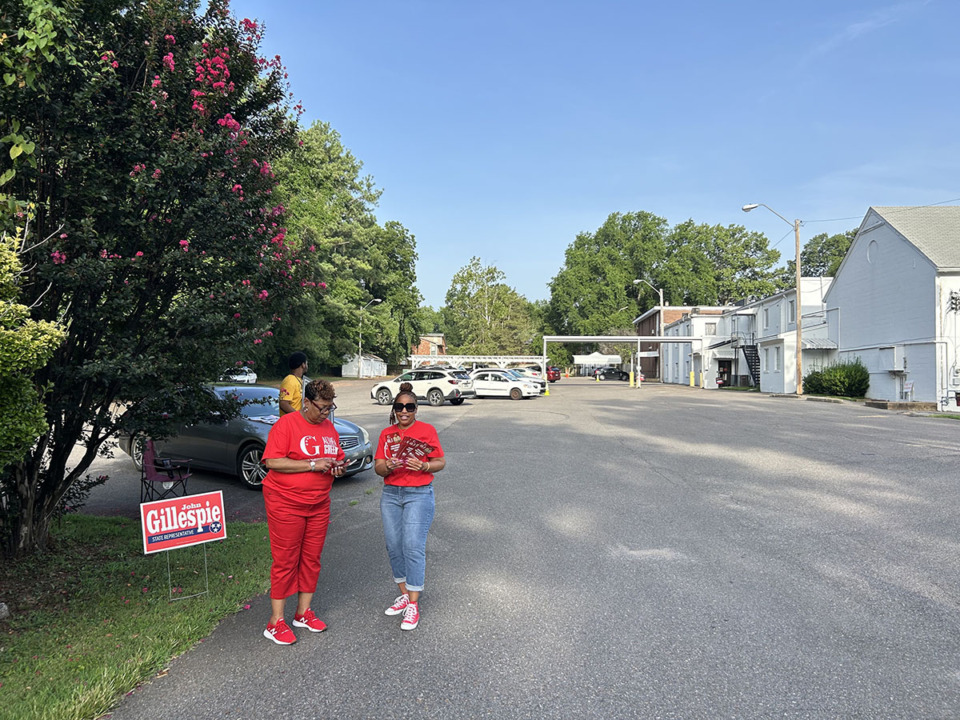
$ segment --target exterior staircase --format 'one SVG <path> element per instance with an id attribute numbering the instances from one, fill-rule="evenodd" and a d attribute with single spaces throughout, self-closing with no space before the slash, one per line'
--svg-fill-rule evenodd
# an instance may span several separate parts
<path id="1" fill-rule="evenodd" d="M 756 388 L 760 388 L 760 358 L 757 345 L 751 344 L 749 345 L 741 345 L 739 346 L 745 356 L 750 373 Z"/>

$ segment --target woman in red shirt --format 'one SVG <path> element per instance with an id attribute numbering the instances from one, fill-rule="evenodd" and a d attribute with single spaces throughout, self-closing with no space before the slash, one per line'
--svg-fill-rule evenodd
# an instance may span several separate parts
<path id="1" fill-rule="evenodd" d="M 416 421 L 417 399 L 410 383 L 402 383 L 393 405 L 390 418 L 392 425 L 381 432 L 375 456 L 375 472 L 385 479 L 381 500 L 381 512 L 387 548 L 394 579 L 402 593 L 384 613 L 388 615 L 403 614 L 401 630 L 414 630 L 420 620 L 419 597 L 424 587 L 425 571 L 425 550 L 427 535 L 434 516 L 435 501 L 432 483 L 434 474 L 445 467 L 445 459 L 435 428 L 428 423 Z"/>
<path id="2" fill-rule="evenodd" d="M 334 478 L 343 475 L 345 454 L 340 446 L 339 437 L 328 414 L 335 409 L 333 384 L 323 380 L 315 380 L 306 385 L 303 407 L 298 411 L 286 414 L 272 426 L 262 458 L 268 470 L 262 485 L 271 545 L 271 619 L 263 635 L 281 645 L 293 644 L 297 639 L 283 619 L 285 599 L 296 592 L 298 599 L 293 625 L 314 632 L 324 631 L 327 626 L 310 609 L 321 566 L 320 560 L 330 515 L 330 491 Z"/>

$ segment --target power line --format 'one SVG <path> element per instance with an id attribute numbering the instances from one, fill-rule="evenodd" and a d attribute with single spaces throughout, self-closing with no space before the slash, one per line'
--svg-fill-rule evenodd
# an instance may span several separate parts
<path id="1" fill-rule="evenodd" d="M 904 207 L 899 210 L 885 213 L 891 215 L 914 211 L 926 208 L 950 204 L 960 202 L 960 197 L 948 200 L 942 201 L 925 205 Z M 850 220 L 862 219 L 863 215 L 831 219 L 813 220 L 808 220 L 802 221 L 802 224 L 813 223 L 836 222 Z"/>

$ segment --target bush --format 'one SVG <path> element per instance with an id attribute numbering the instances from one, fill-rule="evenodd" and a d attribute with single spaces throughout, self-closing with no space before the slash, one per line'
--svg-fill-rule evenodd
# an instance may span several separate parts
<path id="1" fill-rule="evenodd" d="M 820 370 L 816 370 L 807 374 L 804 379 L 804 393 L 860 398 L 864 398 L 869 388 L 869 373 L 859 358 L 852 362 L 836 363 Z"/>

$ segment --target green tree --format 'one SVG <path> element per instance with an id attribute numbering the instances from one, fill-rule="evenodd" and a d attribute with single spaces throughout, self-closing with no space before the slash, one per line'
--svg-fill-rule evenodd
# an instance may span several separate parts
<path id="1" fill-rule="evenodd" d="M 317 122 L 300 134 L 301 146 L 276 165 L 279 182 L 277 200 L 287 208 L 286 224 L 292 243 L 315 252 L 315 261 L 328 282 L 322 294 L 310 294 L 286 310 L 286 320 L 272 340 L 264 344 L 265 359 L 273 369 L 285 369 L 285 359 L 293 349 L 305 349 L 314 367 L 339 368 L 345 359 L 356 354 L 362 317 L 365 351 L 374 352 L 390 362 L 401 362 L 419 333 L 418 308 L 421 297 L 415 286 L 416 239 L 399 223 L 378 224 L 373 209 L 381 193 L 369 176 L 361 176 L 362 165 L 342 143 L 340 136 L 329 124 Z M 376 297 L 384 302 L 369 304 Z"/>
<path id="2" fill-rule="evenodd" d="M 53 323 L 29 319 L 29 308 L 17 302 L 19 291 L 17 280 L 23 270 L 17 253 L 21 244 L 20 237 L 3 234 L 0 238 L 0 404 L 4 409 L 4 417 L 0 427 L 0 476 L 9 465 L 22 459 L 36 440 L 47 428 L 42 401 L 46 388 L 39 388 L 32 383 L 32 374 L 46 364 L 65 334 Z M 4 535 L 6 518 L 0 513 L 0 538 Z"/>
<path id="3" fill-rule="evenodd" d="M 0 116 L 19 119 L 26 135 L 36 140 L 35 167 L 21 165 L 8 187 L 14 197 L 37 202 L 32 235 L 26 238 L 24 296 L 35 320 L 62 321 L 68 334 L 49 362 L 33 374 L 32 386 L 49 389 L 45 421 L 48 426 L 1 487 L 10 549 L 21 554 L 45 546 L 49 524 L 98 454 L 107 452 L 116 433 L 171 434 L 177 423 L 201 420 L 214 410 L 235 411 L 231 404 L 211 401 L 200 387 L 269 336 L 282 307 L 318 285 L 310 253 L 286 242 L 282 210 L 270 200 L 275 181 L 271 165 L 297 138 L 280 61 L 258 57 L 261 30 L 255 22 L 231 18 L 225 0 L 212 0 L 201 15 L 196 0 L 89 0 L 76 6 L 71 20 L 76 64 L 59 67 L 55 83 L 0 86 Z M 84 448 L 79 460 L 67 462 L 78 443 Z"/>
<path id="4" fill-rule="evenodd" d="M 494 266 L 484 266 L 479 257 L 473 257 L 470 262 L 455 274 L 447 293 L 444 317 L 448 332 L 447 343 L 452 352 L 463 354 L 526 354 L 532 352 L 536 331 L 532 306 L 528 301 L 504 283 L 505 274 Z"/>
<path id="5" fill-rule="evenodd" d="M 75 65 L 72 18 L 75 2 L 66 2 L 59 4 L 45 0 L 22 0 L 17 3 L 10 3 L 0 11 L 0 81 L 5 88 L 43 90 L 47 85 L 47 78 L 56 77 L 58 66 Z M 26 162 L 31 167 L 37 167 L 34 152 L 36 144 L 24 125 L 25 118 L 11 113 L 3 113 L 0 122 L 0 188 L 15 177 L 17 165 Z M 18 207 L 16 199 L 0 191 L 0 203 L 8 213 Z"/>
<path id="6" fill-rule="evenodd" d="M 856 235 L 858 229 L 853 229 L 845 232 L 832 235 L 821 233 L 811 238 L 804 246 L 801 252 L 801 268 L 803 277 L 834 277 Z M 791 288 L 795 286 L 795 259 L 790 259 L 778 277 L 777 284 L 779 289 Z"/>
<path id="7" fill-rule="evenodd" d="M 669 302 L 670 295 L 661 278 L 665 271 L 668 249 L 666 242 L 668 231 L 666 220 L 645 212 L 623 214 L 613 213 L 595 233 L 580 233 L 566 251 L 564 266 L 550 283 L 551 296 L 545 322 L 558 335 L 600 335 L 631 328 L 631 320 L 647 308 L 648 297 L 645 285 L 638 290 L 632 280 L 639 278 L 648 279 L 655 287 L 665 287 L 665 299 Z M 654 292 L 651 307 L 660 301 Z"/>

